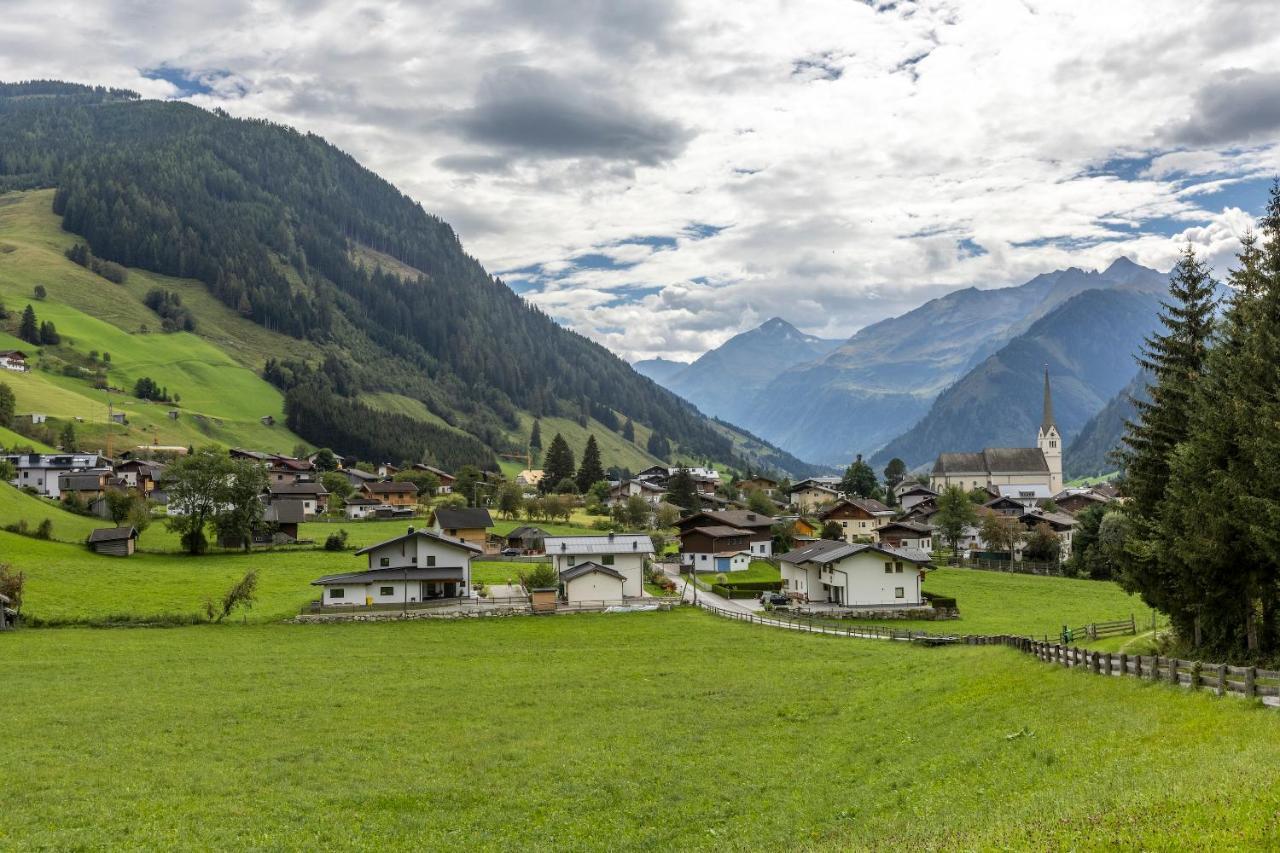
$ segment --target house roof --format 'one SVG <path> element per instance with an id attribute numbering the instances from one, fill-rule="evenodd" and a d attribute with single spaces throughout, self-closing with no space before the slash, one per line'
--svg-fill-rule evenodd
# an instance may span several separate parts
<path id="1" fill-rule="evenodd" d="M 654 549 L 651 537 L 646 533 L 618 533 L 614 534 L 572 536 L 549 536 L 544 539 L 544 547 L 547 553 L 586 554 L 652 553 Z"/>
<path id="2" fill-rule="evenodd" d="M 60 490 L 75 491 L 87 491 L 98 490 L 104 487 L 103 477 L 112 473 L 109 469 L 96 469 L 82 472 L 60 474 L 58 478 L 58 485 Z"/>
<path id="3" fill-rule="evenodd" d="M 264 510 L 263 521 L 285 524 L 301 523 L 304 519 L 304 507 L 301 501 L 282 500 L 275 502 Z"/>
<path id="4" fill-rule="evenodd" d="M 457 548 L 476 553 L 482 553 L 483 549 L 472 544 L 428 530 L 410 528 L 407 533 L 357 550 L 354 555 L 362 555 L 384 546 L 417 537 L 426 537 Z"/>
<path id="5" fill-rule="evenodd" d="M 1043 453 L 1039 448 L 987 448 L 978 453 L 941 453 L 935 462 L 932 473 L 936 475 L 981 473 L 986 474 L 1025 474 L 1032 473 L 1048 475 L 1049 469 Z"/>
<path id="6" fill-rule="evenodd" d="M 1039 484 L 1013 485 L 996 485 L 997 492 L 1003 497 L 1010 497 L 1016 499 L 1023 499 L 1046 500 L 1052 496 L 1047 482 Z"/>
<path id="7" fill-rule="evenodd" d="M 440 507 L 434 511 L 434 521 L 440 528 L 461 529 L 488 528 L 494 524 L 487 509 L 472 507 Z"/>
<path id="8" fill-rule="evenodd" d="M 447 472 L 435 467 L 426 464 L 418 463 L 413 466 L 414 470 L 426 471 L 434 474 L 443 482 L 447 481 L 452 483 L 456 478 Z"/>
<path id="9" fill-rule="evenodd" d="M 310 585 L 332 585 L 375 582 L 382 580 L 459 580 L 463 578 L 464 568 L 459 567 L 423 567 L 381 568 L 327 576 L 312 581 Z"/>
<path id="10" fill-rule="evenodd" d="M 847 498 L 841 500 L 819 515 L 824 520 L 839 511 L 842 507 L 849 506 L 855 507 L 871 515 L 892 515 L 894 510 L 877 500 L 864 498 Z"/>
<path id="11" fill-rule="evenodd" d="M 810 479 L 794 484 L 788 493 L 793 494 L 798 492 L 811 489 L 826 492 L 835 495 L 841 494 L 835 487 L 838 483 L 826 483 Z"/>
<path id="12" fill-rule="evenodd" d="M 881 527 L 877 532 L 882 536 L 887 531 L 898 529 L 922 535 L 929 535 L 933 533 L 933 528 L 928 525 L 905 520 L 891 522 Z"/>
<path id="13" fill-rule="evenodd" d="M 92 544 L 118 541 L 137 538 L 139 534 L 135 527 L 130 526 L 126 527 L 100 528 L 93 530 L 88 538 L 88 542 Z"/>
<path id="14" fill-rule="evenodd" d="M 381 505 L 381 501 L 372 498 L 362 497 L 353 497 L 345 500 L 344 504 L 348 506 L 377 506 Z"/>
<path id="15" fill-rule="evenodd" d="M 272 496 L 279 495 L 297 494 L 308 495 L 327 495 L 328 493 L 320 483 L 312 482 L 297 482 L 293 483 L 274 483 L 269 486 L 269 490 Z"/>
<path id="16" fill-rule="evenodd" d="M 625 576 L 615 569 L 589 561 L 574 566 L 561 572 L 559 577 L 563 581 L 568 582 L 588 574 L 595 573 L 604 574 L 625 581 Z"/>
<path id="17" fill-rule="evenodd" d="M 25 359 L 27 357 L 25 353 L 19 350 L 5 350 L 0 352 L 0 357 L 17 358 Z"/>
<path id="18" fill-rule="evenodd" d="M 910 495 L 921 494 L 938 497 L 939 493 L 928 486 L 918 483 L 909 488 L 897 492 L 899 498 Z"/>
<path id="19" fill-rule="evenodd" d="M 361 487 L 373 493 L 401 494 L 406 493 L 417 494 L 417 486 L 410 482 L 396 481 L 385 481 L 381 482 L 366 482 Z"/>
<path id="20" fill-rule="evenodd" d="M 381 478 L 376 474 L 358 469 L 352 468 L 347 468 L 340 472 L 350 480 L 353 479 L 359 480 L 363 483 L 379 481 Z"/>
<path id="21" fill-rule="evenodd" d="M 927 564 L 931 562 L 931 557 L 919 549 L 907 548 L 897 548 L 876 544 L 848 544 L 842 541 L 820 540 L 783 554 L 779 559 L 788 563 L 797 564 L 808 562 L 827 564 L 833 563 L 863 552 L 868 551 L 919 564 Z"/>
<path id="22" fill-rule="evenodd" d="M 683 529 L 695 526 L 705 526 L 696 522 L 701 519 L 706 519 L 717 524 L 750 530 L 771 527 L 775 521 L 772 517 L 746 510 L 704 510 L 689 516 L 679 521 L 677 526 Z"/>
<path id="23" fill-rule="evenodd" d="M 549 535 L 546 531 L 535 526 L 526 525 L 515 528 L 506 534 L 506 539 L 543 538 Z"/>
<path id="24" fill-rule="evenodd" d="M 640 487 L 642 491 L 646 490 L 658 493 L 665 493 L 667 490 L 647 480 L 634 479 L 630 481 L 618 483 L 612 486 L 611 491 L 615 492 L 620 491 L 629 485 L 633 484 Z"/>
<path id="25" fill-rule="evenodd" d="M 741 537 L 750 535 L 750 531 L 726 525 L 712 525 L 708 526 L 701 526 L 689 529 L 684 533 L 701 533 L 713 538 Z"/>
<path id="26" fill-rule="evenodd" d="M 1056 529 L 1070 529 L 1076 525 L 1076 521 L 1073 516 L 1063 513 L 1046 512 L 1039 510 L 1025 512 L 1019 519 L 1022 523 L 1033 526 L 1043 521 Z"/>

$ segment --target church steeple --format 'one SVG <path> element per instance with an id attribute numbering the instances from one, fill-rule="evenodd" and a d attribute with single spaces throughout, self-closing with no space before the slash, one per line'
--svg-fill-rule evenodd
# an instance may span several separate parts
<path id="1" fill-rule="evenodd" d="M 1055 495 L 1062 489 L 1063 485 L 1061 436 L 1055 423 L 1053 411 L 1048 365 L 1046 365 L 1044 376 L 1043 407 L 1042 420 L 1037 437 L 1037 445 L 1043 454 L 1050 473 L 1050 490 Z"/>

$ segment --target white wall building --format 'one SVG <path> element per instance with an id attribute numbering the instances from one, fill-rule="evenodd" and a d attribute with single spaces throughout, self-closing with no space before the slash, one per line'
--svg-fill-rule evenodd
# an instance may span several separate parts
<path id="1" fill-rule="evenodd" d="M 910 549 L 896 549 L 878 545 L 858 544 L 821 540 L 787 553 L 780 558 L 783 593 L 809 603 L 826 602 L 848 606 L 917 606 L 923 603 L 921 584 L 930 558 L 928 554 Z"/>
<path id="2" fill-rule="evenodd" d="M 355 555 L 367 557 L 367 570 L 323 577 L 311 583 L 322 588 L 323 606 L 358 606 L 400 604 L 410 605 L 435 599 L 471 598 L 471 558 L 482 551 L 475 546 L 426 530 L 416 530 L 410 526 L 407 534 L 358 550 Z"/>
<path id="3" fill-rule="evenodd" d="M 594 563 L 602 567 L 609 568 L 623 576 L 623 597 L 638 597 L 642 595 L 645 561 L 654 555 L 652 540 L 647 533 L 610 533 L 608 534 L 576 536 L 549 536 L 544 539 L 545 553 L 551 558 L 553 566 L 563 579 L 565 573 L 584 563 Z"/>
<path id="4" fill-rule="evenodd" d="M 59 480 L 60 475 L 99 467 L 101 458 L 96 454 L 33 454 L 13 454 L 2 457 L 14 465 L 16 475 L 9 483 L 19 488 L 32 488 L 38 494 L 56 499 L 60 497 Z"/>

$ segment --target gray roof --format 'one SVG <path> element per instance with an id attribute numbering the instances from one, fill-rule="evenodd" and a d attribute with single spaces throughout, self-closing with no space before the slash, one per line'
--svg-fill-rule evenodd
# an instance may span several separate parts
<path id="1" fill-rule="evenodd" d="M 409 539 L 416 536 L 424 536 L 440 542 L 476 553 L 481 553 L 483 549 L 470 543 L 428 530 L 410 528 L 409 532 L 401 536 L 396 537 L 356 550 L 355 555 L 361 555 L 386 545 Z"/>
<path id="2" fill-rule="evenodd" d="M 311 585 L 331 585 L 374 582 L 382 580 L 390 581 L 397 580 L 463 580 L 464 567 L 432 567 L 382 568 L 322 577 L 311 582 Z"/>
<path id="3" fill-rule="evenodd" d="M 546 531 L 538 527 L 525 525 L 513 529 L 506 534 L 507 540 L 518 538 L 544 538 L 549 535 Z"/>
<path id="4" fill-rule="evenodd" d="M 939 455 L 932 470 L 934 475 L 959 474 L 1044 474 L 1047 478 L 1049 469 L 1043 453 L 1039 448 L 988 448 L 978 453 L 943 453 Z"/>
<path id="5" fill-rule="evenodd" d="M 714 538 L 741 537 L 750 535 L 750 531 L 726 525 L 712 525 L 692 528 L 685 532 L 699 532 Z"/>
<path id="6" fill-rule="evenodd" d="M 413 483 L 405 481 L 385 481 L 381 482 L 365 482 L 362 487 L 372 493 L 417 493 L 417 487 Z"/>
<path id="7" fill-rule="evenodd" d="M 263 515 L 263 521 L 285 524 L 300 523 L 304 520 L 304 507 L 301 501 L 280 500 L 265 508 Z"/>
<path id="8" fill-rule="evenodd" d="M 270 485 L 269 490 L 272 495 L 304 494 L 309 495 L 327 495 L 328 493 L 320 483 L 314 482 L 296 482 L 294 483 L 274 483 Z"/>
<path id="9" fill-rule="evenodd" d="M 471 507 L 442 507 L 435 510 L 434 515 L 435 523 L 442 528 L 459 529 L 488 528 L 494 524 L 487 509 Z"/>
<path id="10" fill-rule="evenodd" d="M 880 528 L 877 533 L 883 535 L 884 531 L 897 528 L 924 535 L 933 533 L 934 528 L 928 525 L 906 520 L 901 520 L 888 523 Z"/>
<path id="11" fill-rule="evenodd" d="M 811 562 L 826 564 L 837 562 L 848 557 L 867 551 L 883 554 L 892 558 L 923 564 L 931 563 L 931 556 L 918 549 L 908 548 L 896 548 L 875 544 L 850 544 L 840 541 L 820 540 L 784 554 L 778 559 L 793 564 Z"/>
<path id="12" fill-rule="evenodd" d="M 732 527 L 748 529 L 773 526 L 774 521 L 773 517 L 746 510 L 705 510 L 686 517 L 679 522 L 679 526 L 683 528 L 696 518 L 704 517 L 716 523 Z"/>
<path id="13" fill-rule="evenodd" d="M 120 541 L 138 537 L 138 533 L 135 527 L 130 526 L 128 527 L 119 527 L 94 529 L 91 533 L 88 539 L 88 543 L 96 543 Z"/>
<path id="14" fill-rule="evenodd" d="M 549 536 L 544 539 L 544 548 L 547 553 L 586 554 L 652 553 L 654 549 L 651 537 L 646 533 L 619 533 L 611 534 L 572 536 Z"/>
<path id="15" fill-rule="evenodd" d="M 591 573 L 601 573 L 625 581 L 625 576 L 615 569 L 589 561 L 574 566 L 561 572 L 560 579 L 566 582 Z"/>
<path id="16" fill-rule="evenodd" d="M 864 498 L 847 498 L 841 500 L 819 515 L 820 519 L 825 519 L 832 515 L 841 507 L 845 505 L 853 506 L 871 515 L 892 515 L 894 510 L 877 500 Z"/>
<path id="17" fill-rule="evenodd" d="M 59 489 L 70 491 L 89 491 L 103 488 L 102 474 L 111 474 L 110 469 L 103 469 L 58 475 Z"/>

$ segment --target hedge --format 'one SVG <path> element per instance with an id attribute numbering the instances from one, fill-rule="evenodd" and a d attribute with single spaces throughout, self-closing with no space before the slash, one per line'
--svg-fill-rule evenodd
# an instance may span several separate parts
<path id="1" fill-rule="evenodd" d="M 943 609 L 958 609 L 958 605 L 955 597 L 944 596 L 926 591 L 922 591 L 922 598 L 934 608 Z"/>
<path id="2" fill-rule="evenodd" d="M 749 581 L 735 582 L 730 579 L 721 584 L 716 585 L 736 590 L 771 591 L 777 591 L 782 589 L 782 584 L 781 580 L 775 581 Z"/>

